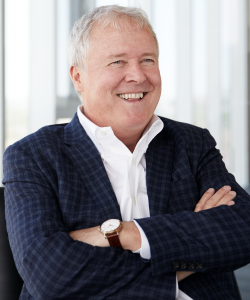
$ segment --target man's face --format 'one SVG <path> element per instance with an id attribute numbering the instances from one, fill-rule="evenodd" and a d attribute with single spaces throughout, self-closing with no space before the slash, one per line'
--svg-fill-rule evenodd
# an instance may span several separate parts
<path id="1" fill-rule="evenodd" d="M 90 40 L 90 52 L 87 58 L 87 73 L 81 73 L 80 85 L 85 115 L 94 123 L 101 127 L 111 126 L 114 132 L 132 129 L 137 130 L 143 130 L 151 118 L 158 103 L 161 92 L 161 79 L 158 64 L 158 56 L 156 43 L 152 35 L 148 29 L 139 29 L 133 24 L 128 28 L 123 28 L 119 30 L 112 27 L 107 27 L 103 29 L 95 27 L 91 33 Z"/>

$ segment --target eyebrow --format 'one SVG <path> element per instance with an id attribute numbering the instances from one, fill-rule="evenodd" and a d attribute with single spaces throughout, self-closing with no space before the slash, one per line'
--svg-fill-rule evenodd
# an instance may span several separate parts
<path id="1" fill-rule="evenodd" d="M 126 53 L 119 53 L 121 54 L 111 55 L 107 58 L 110 59 L 118 58 L 126 56 Z"/>
<path id="2" fill-rule="evenodd" d="M 113 59 L 118 58 L 125 57 L 128 55 L 125 53 L 120 53 L 115 55 L 111 55 L 107 58 L 109 59 Z M 145 56 L 151 56 L 155 58 L 159 57 L 153 52 L 147 52 L 145 53 L 144 54 L 143 52 L 142 57 Z"/>
<path id="3" fill-rule="evenodd" d="M 142 55 L 143 56 L 151 56 L 157 58 L 158 56 L 153 52 L 147 52 Z"/>

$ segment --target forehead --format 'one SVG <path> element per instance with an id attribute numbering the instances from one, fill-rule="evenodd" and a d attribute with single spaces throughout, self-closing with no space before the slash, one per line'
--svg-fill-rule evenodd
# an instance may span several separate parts
<path id="1" fill-rule="evenodd" d="M 134 21 L 123 21 L 119 24 L 119 28 L 114 28 L 113 26 L 109 25 L 104 28 L 100 25 L 95 25 L 91 31 L 90 36 L 90 43 L 91 53 L 108 54 L 116 54 L 116 52 L 126 53 L 127 52 L 131 53 L 139 50 L 146 53 L 149 52 L 155 52 L 155 55 L 158 55 L 157 46 L 156 42 L 151 31 L 147 27 L 139 28 Z"/>

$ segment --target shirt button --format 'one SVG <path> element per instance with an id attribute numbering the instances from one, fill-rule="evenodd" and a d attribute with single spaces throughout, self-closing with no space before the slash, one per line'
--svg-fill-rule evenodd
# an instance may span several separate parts
<path id="1" fill-rule="evenodd" d="M 101 133 L 102 135 L 106 135 L 106 131 L 104 130 L 102 130 Z"/>
<path id="2" fill-rule="evenodd" d="M 136 204 L 136 198 L 134 197 L 133 199 Z"/>

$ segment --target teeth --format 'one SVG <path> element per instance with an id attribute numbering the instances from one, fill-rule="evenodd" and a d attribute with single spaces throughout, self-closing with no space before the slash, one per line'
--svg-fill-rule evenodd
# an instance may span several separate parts
<path id="1" fill-rule="evenodd" d="M 139 99 L 143 98 L 143 93 L 138 93 L 134 94 L 135 93 L 131 94 L 119 94 L 119 98 L 120 97 L 124 99 L 137 99 L 141 98 Z"/>

